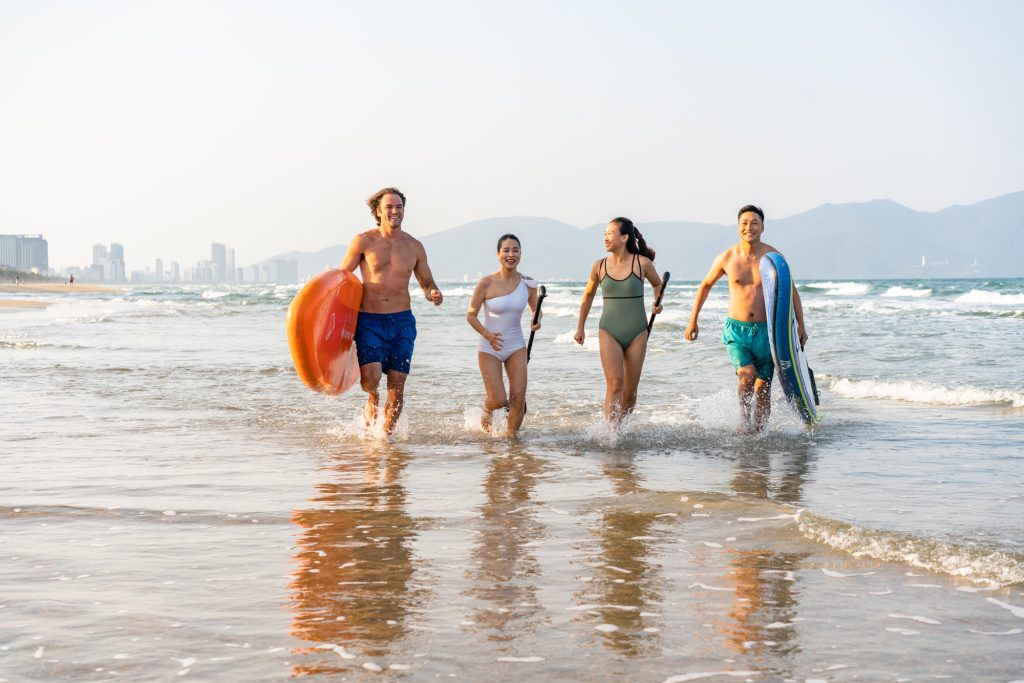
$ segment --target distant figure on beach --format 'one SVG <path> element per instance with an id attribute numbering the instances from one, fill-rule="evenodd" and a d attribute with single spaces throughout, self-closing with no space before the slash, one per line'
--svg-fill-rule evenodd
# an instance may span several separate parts
<path id="1" fill-rule="evenodd" d="M 738 392 L 744 431 L 761 431 L 766 425 L 770 415 L 770 392 L 774 369 L 767 327 L 767 316 L 759 266 L 760 260 L 765 254 L 779 251 L 760 240 L 764 229 L 764 212 L 756 206 L 746 205 L 738 211 L 738 229 L 740 241 L 717 257 L 697 290 L 689 322 L 683 337 L 690 342 L 696 341 L 698 336 L 698 316 L 712 287 L 724 275 L 729 277 L 729 306 L 722 337 L 739 381 Z M 807 340 L 801 301 L 794 282 L 793 289 L 793 301 L 801 347 Z"/>
<path id="2" fill-rule="evenodd" d="M 409 282 L 414 275 L 427 300 L 439 307 L 444 299 L 431 274 L 423 244 L 402 230 L 406 196 L 395 187 L 378 190 L 367 202 L 378 227 L 359 234 L 351 242 L 340 268 L 352 272 L 359 267 L 363 288 L 362 300 L 354 339 L 361 373 L 361 386 L 368 396 L 363 415 L 368 426 L 378 419 L 379 395 L 378 390 L 382 375 L 387 375 L 387 399 L 384 409 L 384 432 L 391 435 L 403 408 L 405 383 L 410 370 L 416 335 L 416 324 L 411 309 Z"/>
<path id="3" fill-rule="evenodd" d="M 75 280 L 73 274 L 72 274 L 70 275 L 69 276 L 69 283 L 70 285 L 74 285 Z"/>
<path id="4" fill-rule="evenodd" d="M 508 408 L 507 435 L 515 436 L 522 424 L 526 407 L 525 396 L 527 385 L 527 347 L 522 328 L 522 316 L 526 306 L 536 312 L 538 302 L 537 281 L 519 273 L 517 269 L 521 258 L 521 243 L 514 234 L 504 234 L 497 240 L 498 271 L 481 278 L 475 287 L 466 317 L 468 323 L 481 337 L 478 347 L 478 363 L 487 394 L 480 426 L 489 432 L 493 410 Z M 508 378 L 508 391 L 507 395 L 502 373 L 503 366 Z M 479 320 L 481 305 L 484 312 L 484 323 Z M 533 331 L 540 328 L 540 322 L 530 326 Z"/>
<path id="5" fill-rule="evenodd" d="M 648 336 L 647 329 L 648 320 L 643 301 L 645 279 L 657 290 L 662 282 L 653 263 L 655 254 L 629 218 L 617 217 L 608 224 L 603 237 L 605 249 L 610 255 L 593 263 L 581 302 L 575 341 L 582 346 L 585 339 L 585 322 L 592 306 L 597 288 L 601 288 L 603 308 L 599 324 L 599 349 L 606 382 L 605 415 L 609 422 L 617 424 L 632 411 L 636 403 L 638 386 L 646 353 Z M 656 306 L 654 313 L 660 313 L 662 306 Z"/>
<path id="6" fill-rule="evenodd" d="M 15 280 L 15 284 L 17 285 L 21 285 L 20 276 L 16 276 Z"/>

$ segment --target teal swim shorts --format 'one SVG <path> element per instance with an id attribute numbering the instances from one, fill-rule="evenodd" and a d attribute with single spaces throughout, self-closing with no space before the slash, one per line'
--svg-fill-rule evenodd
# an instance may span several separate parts
<path id="1" fill-rule="evenodd" d="M 766 322 L 743 322 L 727 317 L 723 329 L 722 340 L 730 356 L 734 370 L 750 365 L 754 365 L 758 378 L 766 382 L 771 382 L 774 371 L 774 363 L 771 351 Z"/>

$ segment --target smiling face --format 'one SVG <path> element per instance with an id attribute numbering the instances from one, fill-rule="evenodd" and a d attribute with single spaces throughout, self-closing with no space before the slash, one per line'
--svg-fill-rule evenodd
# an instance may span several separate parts
<path id="1" fill-rule="evenodd" d="M 501 267 L 511 270 L 515 270 L 520 262 L 521 256 L 521 247 L 519 242 L 514 238 L 507 238 L 501 242 L 497 254 L 498 261 Z"/>
<path id="2" fill-rule="evenodd" d="M 759 215 L 753 211 L 746 211 L 739 216 L 738 225 L 738 230 L 741 240 L 749 244 L 753 244 L 759 242 L 764 229 L 764 225 Z"/>
<path id="3" fill-rule="evenodd" d="M 394 194 L 386 194 L 381 198 L 378 210 L 378 215 L 380 219 L 380 225 L 383 227 L 400 228 L 404 215 L 404 203 L 400 195 Z"/>
<path id="4" fill-rule="evenodd" d="M 626 242 L 628 241 L 628 235 L 622 234 L 619 224 L 611 221 L 606 228 L 603 238 L 606 251 L 613 252 L 619 249 L 625 249 Z"/>

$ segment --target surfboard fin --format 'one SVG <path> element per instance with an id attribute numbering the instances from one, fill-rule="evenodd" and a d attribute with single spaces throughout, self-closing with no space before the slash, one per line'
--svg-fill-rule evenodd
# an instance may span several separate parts
<path id="1" fill-rule="evenodd" d="M 808 366 L 808 372 L 810 376 L 812 392 L 814 397 L 815 405 L 820 405 L 820 401 L 813 370 Z"/>

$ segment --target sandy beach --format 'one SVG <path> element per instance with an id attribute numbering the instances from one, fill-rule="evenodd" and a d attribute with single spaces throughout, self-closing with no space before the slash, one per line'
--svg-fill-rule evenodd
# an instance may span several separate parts
<path id="1" fill-rule="evenodd" d="M 111 287 L 93 284 L 77 284 L 71 285 L 59 282 L 33 282 L 18 284 L 0 284 L 0 293 L 34 294 L 38 293 L 57 294 L 112 293 L 123 291 Z M 0 309 L 42 309 L 52 305 L 52 301 L 33 299 L 0 299 Z"/>
<path id="2" fill-rule="evenodd" d="M 6 309 L 45 308 L 52 303 L 48 301 L 38 300 L 10 300 L 0 299 L 0 309 Z"/>
<path id="3" fill-rule="evenodd" d="M 34 283 L 10 284 L 0 284 L 0 293 L 33 293 L 37 292 L 54 293 L 99 293 L 106 292 L 111 293 L 121 291 L 116 288 L 92 284 L 78 284 L 70 285 L 59 282 L 32 282 Z"/>

